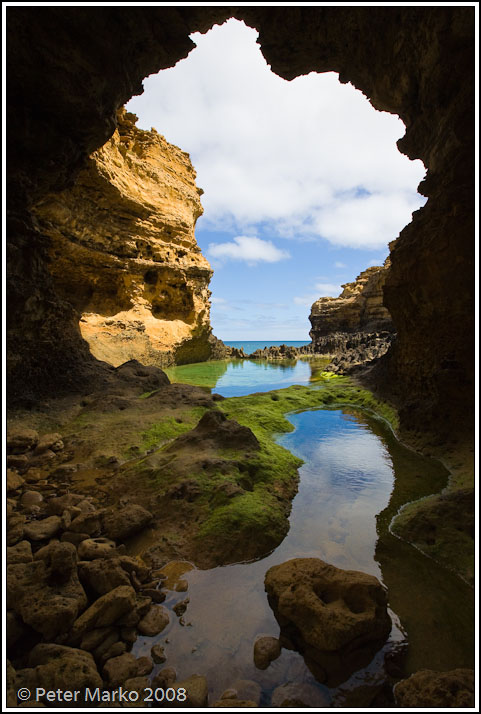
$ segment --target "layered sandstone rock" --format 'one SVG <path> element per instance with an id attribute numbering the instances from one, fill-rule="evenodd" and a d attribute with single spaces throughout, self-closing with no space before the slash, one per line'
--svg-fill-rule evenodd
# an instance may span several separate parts
<path id="1" fill-rule="evenodd" d="M 143 363 L 161 366 L 174 362 L 203 361 L 211 356 L 209 312 L 209 283 L 212 271 L 208 262 L 202 255 L 194 237 L 195 222 L 203 211 L 200 201 L 201 190 L 195 186 L 195 173 L 187 153 L 168 143 L 156 130 L 142 131 L 135 126 L 136 116 L 121 109 L 118 113 L 118 127 L 109 141 L 93 154 L 73 187 L 59 193 L 49 193 L 35 207 L 35 213 L 43 233 L 50 238 L 51 272 L 57 292 L 66 297 L 81 315 L 80 330 L 95 357 L 117 366 L 129 359 L 137 359 Z"/>
<path id="2" fill-rule="evenodd" d="M 393 331 L 392 318 L 383 303 L 383 289 L 390 263 L 387 259 L 383 267 L 371 267 L 361 273 L 354 282 L 342 285 L 343 290 L 339 297 L 321 297 L 312 306 L 309 318 L 312 326 L 310 335 L 315 347 L 320 338 L 335 333 L 375 332 L 384 330 Z"/>
<path id="3" fill-rule="evenodd" d="M 394 331 L 394 327 L 389 313 L 383 302 L 383 289 L 391 262 L 387 258 L 383 266 L 370 267 L 359 275 L 354 282 L 344 284 L 340 297 L 321 297 L 312 306 L 309 318 L 312 326 L 310 333 L 312 341 L 312 352 L 333 355 L 334 359 L 328 367 L 331 371 L 347 371 L 378 358 L 385 354 L 391 343 Z"/>

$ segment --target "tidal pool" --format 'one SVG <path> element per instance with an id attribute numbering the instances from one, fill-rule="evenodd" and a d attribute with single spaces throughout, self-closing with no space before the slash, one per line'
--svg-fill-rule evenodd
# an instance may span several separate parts
<path id="1" fill-rule="evenodd" d="M 288 415 L 296 430 L 278 437 L 278 442 L 303 459 L 298 493 L 292 503 L 289 534 L 273 552 L 260 560 L 206 570 L 188 569 L 180 576 L 188 590 L 180 593 L 172 583 L 164 605 L 171 610 L 177 602 L 190 598 L 181 620 L 172 610 L 170 625 L 156 638 L 139 638 L 134 649 L 136 656 L 148 654 L 154 641 L 164 645 L 167 661 L 153 672 L 167 666 L 176 668 L 178 681 L 195 673 L 207 677 L 212 703 L 238 680 L 253 680 L 262 690 L 261 706 L 269 706 L 273 689 L 288 682 L 302 686 L 311 706 L 365 706 L 386 680 L 384 655 L 406 648 L 405 669 L 408 674 L 421 668 L 444 669 L 472 666 L 473 648 L 472 590 L 462 581 L 389 533 L 388 525 L 401 503 L 440 490 L 446 483 L 447 473 L 440 463 L 424 458 L 399 444 L 385 424 L 351 408 L 307 411 Z M 253 646 L 258 635 L 279 636 L 279 628 L 264 592 L 264 575 L 271 566 L 296 557 L 318 557 L 338 567 L 361 570 L 375 575 L 387 585 L 393 626 L 389 640 L 369 664 L 338 687 L 330 690 L 316 681 L 300 654 L 286 649 L 264 672 L 254 667 Z M 307 361 L 299 367 L 308 382 L 314 371 Z M 265 385 L 272 382 L 270 363 L 264 363 Z M 246 392 L 261 391 L 258 380 Z M 214 389 L 222 393 L 221 376 Z M 237 388 L 232 382 L 223 389 Z"/>
<path id="2" fill-rule="evenodd" d="M 171 367 L 164 370 L 172 382 L 178 382 L 208 387 L 225 397 L 243 396 L 256 392 L 264 392 L 286 387 L 296 384 L 305 384 L 314 383 L 322 370 L 328 363 L 329 359 L 318 359 L 309 359 L 269 361 L 263 360 L 223 360 Z"/>

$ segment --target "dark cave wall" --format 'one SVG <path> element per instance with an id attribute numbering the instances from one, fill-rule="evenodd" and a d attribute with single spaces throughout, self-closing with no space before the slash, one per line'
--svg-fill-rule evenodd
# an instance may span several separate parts
<path id="1" fill-rule="evenodd" d="M 115 110 L 140 90 L 144 76 L 175 64 L 194 47 L 188 35 L 235 16 L 258 28 L 262 51 L 274 71 L 287 79 L 313 71 L 335 71 L 364 92 L 377 109 L 398 113 L 406 125 L 406 134 L 398 147 L 411 158 L 421 158 L 430 172 L 420 188 L 430 200 L 396 241 L 391 254 L 392 267 L 385 288 L 385 301 L 398 332 L 396 345 L 373 378 L 379 390 L 399 402 L 403 429 L 431 431 L 443 439 L 470 426 L 473 383 L 473 315 L 474 8 L 452 7 L 343 8 L 311 7 L 180 8 L 110 7 L 8 7 L 7 12 L 8 94 L 8 278 L 9 304 L 8 363 L 11 400 L 79 387 L 97 367 L 78 331 L 78 317 L 69 302 L 55 294 L 49 275 L 46 243 L 28 209 L 48 191 L 58 190 L 70 184 L 90 153 L 108 140 L 115 128 Z"/>

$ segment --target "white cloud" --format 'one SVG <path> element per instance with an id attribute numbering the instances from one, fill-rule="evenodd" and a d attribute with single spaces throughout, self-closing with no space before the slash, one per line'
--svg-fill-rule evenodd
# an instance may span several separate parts
<path id="1" fill-rule="evenodd" d="M 334 297 L 338 297 L 342 290 L 341 285 L 328 283 L 316 283 L 316 288 L 319 292 L 318 297 L 327 297 L 329 296 Z"/>
<path id="2" fill-rule="evenodd" d="M 233 239 L 233 242 L 219 243 L 209 243 L 208 254 L 214 258 L 228 260 L 228 259 L 245 261 L 250 264 L 255 264 L 259 262 L 263 262 L 274 263 L 290 257 L 288 252 L 278 248 L 270 241 L 263 240 L 253 236 L 238 236 Z"/>
<path id="3" fill-rule="evenodd" d="M 416 187 L 425 174 L 423 165 L 400 154 L 394 142 L 404 134 L 404 125 L 397 116 L 375 111 L 364 96 L 350 85 L 340 85 L 336 73 L 310 74 L 288 82 L 270 72 L 256 43 L 257 32 L 234 19 L 203 35 L 196 33 L 193 38 L 197 45 L 186 60 L 145 80 L 145 94 L 129 102 L 129 109 L 143 116 L 138 125 L 148 129 L 153 125 L 171 141 L 190 153 L 198 176 L 197 183 L 205 190 L 203 226 L 247 234 L 259 222 L 266 223 L 271 235 L 304 240 L 324 238 L 336 245 L 373 249 L 386 246 L 410 220 L 412 211 L 424 204 L 425 199 L 416 193 Z"/>
<path id="4" fill-rule="evenodd" d="M 211 296 L 211 303 L 214 305 L 224 305 L 226 304 L 226 300 L 224 298 L 218 297 L 213 296 L 212 298 Z"/>
<path id="5" fill-rule="evenodd" d="M 341 269 L 347 268 L 347 265 L 339 261 L 336 261 L 335 263 L 335 267 Z"/>
<path id="6" fill-rule="evenodd" d="M 311 307 L 313 303 L 321 297 L 338 297 L 342 291 L 342 286 L 340 285 L 328 283 L 318 283 L 314 286 L 316 291 L 303 296 L 297 296 L 293 298 L 293 302 L 297 305 L 303 305 L 301 306 Z"/>
<path id="7" fill-rule="evenodd" d="M 297 296 L 292 299 L 296 305 L 300 305 L 308 307 L 311 307 L 314 302 L 320 297 L 318 294 L 313 293 L 305 296 Z"/>

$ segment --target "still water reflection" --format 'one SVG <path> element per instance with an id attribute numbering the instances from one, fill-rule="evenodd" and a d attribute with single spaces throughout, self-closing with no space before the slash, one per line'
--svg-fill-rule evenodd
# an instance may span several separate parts
<path id="1" fill-rule="evenodd" d="M 293 502 L 288 535 L 274 552 L 257 562 L 236 564 L 204 571 L 193 569 L 181 576 L 188 584 L 188 592 L 169 591 L 165 605 L 170 608 L 188 595 L 189 599 L 183 622 L 172 612 L 170 625 L 158 638 L 167 656 L 166 666 L 174 666 L 180 680 L 197 672 L 207 677 L 213 702 L 238 679 L 256 681 L 262 689 L 262 704 L 268 707 L 273 689 L 287 682 L 309 685 L 310 696 L 319 697 L 312 705 L 323 706 L 329 697 L 337 705 L 351 688 L 367 684 L 371 687 L 384 681 L 383 654 L 405 638 L 394 612 L 391 638 L 366 669 L 359 672 L 337 690 L 330 690 L 316 682 L 299 654 L 283 649 L 281 656 L 264 671 L 257 669 L 253 661 L 253 643 L 259 635 L 279 636 L 279 627 L 268 604 L 263 584 L 265 574 L 269 567 L 295 557 L 318 557 L 339 567 L 362 570 L 382 578 L 382 565 L 376 559 L 376 516 L 387 507 L 393 487 L 396 467 L 389 449 L 389 440 L 395 441 L 379 423 L 366 418 L 362 413 L 339 410 L 316 410 L 288 415 L 296 431 L 281 436 L 277 441 L 306 461 L 300 470 L 299 491 Z M 396 459 L 401 452 L 402 469 L 424 471 L 426 478 L 423 488 L 427 491 L 441 487 L 435 480 L 446 476 L 436 468 L 426 469 L 427 461 L 396 443 Z M 142 638 L 136 644 L 136 654 L 148 654 L 154 638 Z"/>
<path id="2" fill-rule="evenodd" d="M 264 392 L 287 387 L 294 384 L 307 384 L 315 382 L 323 368 L 329 363 L 328 359 L 301 359 L 296 361 L 292 360 L 273 361 L 259 360 L 224 360 L 172 367 L 164 370 L 172 382 L 179 382 L 208 387 L 226 397 L 243 396 L 256 392 Z"/>

